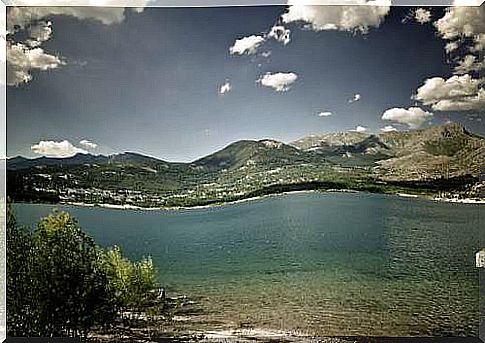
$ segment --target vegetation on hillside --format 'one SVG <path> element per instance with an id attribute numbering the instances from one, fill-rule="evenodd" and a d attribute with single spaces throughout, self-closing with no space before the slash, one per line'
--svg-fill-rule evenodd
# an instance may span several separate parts
<path id="1" fill-rule="evenodd" d="M 73 203 L 122 205 L 144 207 L 171 207 L 215 204 L 248 198 L 256 195 L 284 189 L 316 189 L 341 188 L 389 193 L 404 192 L 446 197 L 475 197 L 484 184 L 479 182 L 481 164 L 485 156 L 485 139 L 469 133 L 457 124 L 447 124 L 440 126 L 404 132 L 390 132 L 377 135 L 351 132 L 305 137 L 290 144 L 269 140 L 252 141 L 246 140 L 233 143 L 221 150 L 191 163 L 172 163 L 133 153 L 126 153 L 110 156 L 79 155 L 64 159 L 43 157 L 31 160 L 19 157 L 7 160 L 7 193 L 15 201 L 24 202 Z"/>

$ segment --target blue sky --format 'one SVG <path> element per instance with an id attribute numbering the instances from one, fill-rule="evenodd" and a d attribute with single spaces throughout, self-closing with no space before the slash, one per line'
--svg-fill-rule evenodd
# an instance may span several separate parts
<path id="1" fill-rule="evenodd" d="M 145 8 L 141 13 L 125 9 L 122 21 L 106 24 L 97 19 L 49 13 L 41 18 L 42 27 L 49 27 L 49 36 L 38 40 L 43 52 L 63 62 L 43 69 L 31 62 L 28 82 L 18 81 L 7 88 L 7 154 L 28 156 L 55 155 L 58 150 L 48 151 L 52 144 L 67 141 L 72 152 L 84 150 L 96 153 L 135 151 L 171 161 L 190 161 L 219 149 L 236 140 L 271 138 L 288 142 L 309 134 L 351 130 L 358 126 L 374 134 L 387 126 L 400 130 L 443 123 L 449 120 L 460 122 L 473 132 L 484 134 L 481 92 L 474 99 L 450 105 L 446 96 L 434 100 L 433 95 L 454 86 L 453 80 L 474 83 L 482 91 L 477 69 L 456 72 L 457 65 L 478 38 L 469 36 L 470 44 L 456 49 L 454 58 L 444 50 L 447 44 L 455 41 L 434 23 L 447 14 L 444 8 L 426 8 L 431 17 L 418 22 L 415 8 L 394 7 L 379 17 L 380 22 L 364 21 L 370 25 L 363 30 L 356 28 L 321 29 L 323 17 L 282 22 L 281 16 L 290 11 L 287 6 L 261 6 L 255 7 L 189 8 Z M 264 42 L 241 55 L 229 52 L 237 39 L 258 35 Z M 29 36 L 39 37 L 31 23 L 12 35 L 12 44 L 24 43 Z M 290 30 L 290 41 L 286 44 L 267 35 L 275 24 Z M 428 86 L 416 100 L 411 98 L 426 81 L 435 78 Z M 382 119 L 385 110 L 398 108 L 388 114 L 389 120 Z M 278 88 L 291 74 L 295 76 L 289 83 Z M 10 64 L 17 66 L 12 52 Z M 81 144 L 85 139 L 96 145 Z M 224 83 L 226 92 L 220 93 Z"/>

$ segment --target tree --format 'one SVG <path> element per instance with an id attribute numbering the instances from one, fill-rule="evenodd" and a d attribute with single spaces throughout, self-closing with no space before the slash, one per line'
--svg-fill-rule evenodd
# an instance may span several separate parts
<path id="1" fill-rule="evenodd" d="M 157 288 L 156 275 L 155 269 L 151 258 L 144 259 L 137 263 L 133 263 L 122 256 L 121 250 L 117 245 L 103 254 L 102 261 L 103 268 L 106 272 L 109 282 L 109 287 L 113 290 L 117 297 L 119 306 L 121 311 L 128 309 L 136 310 L 138 312 L 151 305 L 155 299 L 153 299 L 153 291 Z"/>
<path id="2" fill-rule="evenodd" d="M 152 290 L 156 288 L 156 278 L 155 269 L 150 258 L 134 263 L 123 257 L 118 247 L 106 250 L 96 246 L 92 238 L 83 232 L 74 218 L 63 212 L 56 212 L 41 220 L 33 231 L 18 227 L 10 205 L 7 207 L 7 330 L 9 336 L 86 336 L 93 327 L 109 325 L 125 309 L 145 310 L 145 306 L 152 306 L 152 311 L 160 308 L 153 306 L 154 294 Z"/>
<path id="3" fill-rule="evenodd" d="M 7 294 L 6 298 L 7 316 L 7 328 L 9 335 L 16 336 L 22 336 L 28 333 L 34 333 L 38 331 L 38 321 L 39 315 L 37 307 L 35 305 L 35 286 L 32 279 L 33 259 L 33 244 L 32 239 L 26 228 L 18 227 L 16 221 L 11 205 L 7 203 L 7 216 L 6 239 L 7 250 L 6 255 L 7 260 L 6 267 L 6 274 Z"/>
<path id="4" fill-rule="evenodd" d="M 85 336 L 90 328 L 97 323 L 107 321 L 115 314 L 110 309 L 113 297 L 107 284 L 107 277 L 105 272 L 98 264 L 98 250 L 93 240 L 82 231 L 76 221 L 68 213 L 56 212 L 41 220 L 38 225 L 33 236 L 35 251 L 35 262 L 33 270 L 33 276 L 37 283 L 36 288 L 38 292 L 38 305 L 42 314 L 40 319 L 42 332 L 39 333 L 43 336 L 48 335 L 54 336 L 79 335 Z"/>

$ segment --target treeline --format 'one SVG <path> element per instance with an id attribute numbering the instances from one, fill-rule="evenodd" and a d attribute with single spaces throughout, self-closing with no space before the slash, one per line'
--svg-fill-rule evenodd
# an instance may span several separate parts
<path id="1" fill-rule="evenodd" d="M 239 200 L 244 198 L 248 198 L 268 195 L 294 191 L 317 190 L 325 191 L 331 189 L 340 190 L 347 189 L 357 191 L 362 191 L 374 193 L 394 193 L 399 191 L 416 192 L 425 192 L 436 193 L 440 191 L 451 191 L 456 192 L 466 190 L 480 179 L 466 174 L 465 176 L 455 177 L 447 179 L 428 180 L 418 181 L 388 181 L 386 182 L 369 179 L 365 180 L 354 180 L 350 179 L 345 181 L 314 181 L 297 183 L 283 184 L 276 184 L 267 186 L 249 193 L 236 199 L 230 200 Z"/>
<path id="2" fill-rule="evenodd" d="M 7 336 L 87 337 L 89 332 L 97 328 L 108 329 L 113 323 L 122 319 L 124 313 L 128 311 L 136 313 L 147 312 L 162 314 L 166 309 L 166 302 L 159 292 L 154 265 L 150 258 L 134 263 L 123 257 L 119 248 L 103 249 L 95 244 L 92 238 L 82 231 L 76 220 L 67 213 L 56 212 L 41 220 L 33 230 L 18 226 L 10 204 L 7 210 Z"/>

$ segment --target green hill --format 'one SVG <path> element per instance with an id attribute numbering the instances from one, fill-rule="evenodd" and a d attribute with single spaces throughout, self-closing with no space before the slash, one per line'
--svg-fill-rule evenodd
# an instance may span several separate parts
<path id="1" fill-rule="evenodd" d="M 189 206 L 231 201 L 256 195 L 267 194 L 289 190 L 338 188 L 386 192 L 404 191 L 425 194 L 459 194 L 463 196 L 474 195 L 468 190 L 480 188 L 479 178 L 481 165 L 484 158 L 485 140 L 468 132 L 458 124 L 448 124 L 419 130 L 383 133 L 378 135 L 350 132 L 305 137 L 289 144 L 267 139 L 258 141 L 244 140 L 233 143 L 221 150 L 190 163 L 173 163 L 131 152 L 107 156 L 99 155 L 79 154 L 69 158 L 45 158 L 29 159 L 18 157 L 7 160 L 7 194 L 16 201 L 32 201 L 102 203 L 158 207 L 163 206 Z"/>

